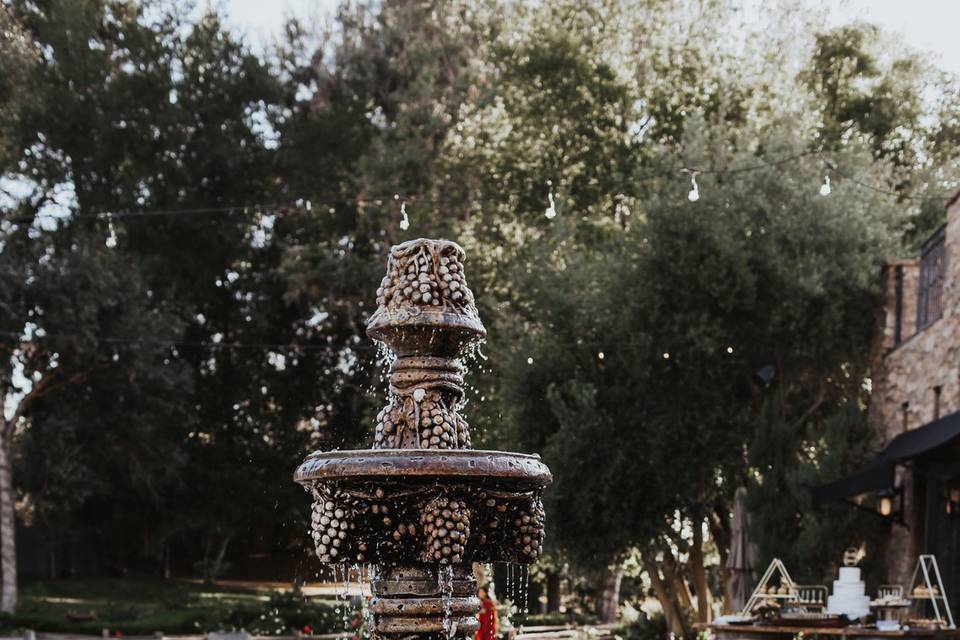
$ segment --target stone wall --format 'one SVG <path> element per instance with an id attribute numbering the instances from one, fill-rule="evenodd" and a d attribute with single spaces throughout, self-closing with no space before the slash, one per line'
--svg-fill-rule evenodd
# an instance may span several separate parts
<path id="1" fill-rule="evenodd" d="M 885 296 L 882 324 L 883 329 L 877 361 L 874 368 L 871 416 L 882 446 L 904 431 L 921 427 L 935 419 L 960 410 L 960 193 L 948 206 L 944 244 L 946 260 L 942 297 L 942 316 L 918 332 L 916 326 L 919 277 L 919 260 L 906 260 L 889 265 L 883 272 Z M 887 579 L 894 583 L 907 583 L 923 543 L 921 496 L 917 494 L 910 470 L 901 468 L 897 473 L 897 482 L 903 489 L 903 515 L 910 528 L 895 525 L 891 528 L 886 551 Z M 902 271 L 901 342 L 895 344 L 896 269 L 899 265 Z"/>
<path id="2" fill-rule="evenodd" d="M 942 298 L 943 313 L 940 318 L 918 332 L 916 326 L 919 266 L 916 260 L 901 261 L 884 269 L 885 298 L 883 344 L 884 351 L 874 372 L 872 400 L 875 418 L 882 441 L 887 442 L 905 430 L 920 427 L 934 419 L 936 396 L 935 389 L 939 388 L 939 416 L 960 410 L 960 298 L 960 200 L 955 200 L 948 210 L 948 222 L 945 235 L 946 269 Z M 899 264 L 903 269 L 903 292 L 901 343 L 894 346 L 895 300 L 895 268 Z"/>

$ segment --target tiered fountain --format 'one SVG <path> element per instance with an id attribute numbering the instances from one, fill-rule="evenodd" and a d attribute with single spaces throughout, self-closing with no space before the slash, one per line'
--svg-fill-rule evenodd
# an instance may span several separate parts
<path id="1" fill-rule="evenodd" d="M 464 250 L 454 242 L 421 238 L 392 247 L 387 272 L 377 293 L 378 308 L 367 324 L 367 335 L 385 344 L 396 357 L 390 368 L 390 398 L 379 414 L 372 450 L 319 451 L 311 454 L 297 470 L 294 478 L 313 494 L 312 535 L 322 563 L 368 564 L 375 568 L 372 573 L 371 632 L 377 638 L 473 637 L 479 625 L 477 617 L 480 608 L 472 566 L 474 562 L 533 563 L 543 550 L 544 518 L 540 492 L 553 478 L 538 456 L 471 449 L 469 426 L 460 413 L 464 400 L 462 357 L 468 347 L 486 336 L 463 273 Z"/>

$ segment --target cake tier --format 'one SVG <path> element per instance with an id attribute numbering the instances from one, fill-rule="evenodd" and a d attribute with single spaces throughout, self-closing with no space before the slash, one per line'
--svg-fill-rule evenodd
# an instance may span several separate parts
<path id="1" fill-rule="evenodd" d="M 844 583 L 857 582 L 861 581 L 861 571 L 859 567 L 841 567 L 839 570 L 839 581 Z"/>
<path id="2" fill-rule="evenodd" d="M 869 597 L 865 596 L 829 596 L 827 602 L 827 613 L 835 615 L 839 615 L 843 614 L 852 619 L 860 618 L 869 614 Z"/>
<path id="3" fill-rule="evenodd" d="M 863 597 L 865 593 L 865 585 L 863 582 L 851 583 L 845 583 L 838 581 L 834 581 L 833 586 L 833 596 L 850 597 Z"/>

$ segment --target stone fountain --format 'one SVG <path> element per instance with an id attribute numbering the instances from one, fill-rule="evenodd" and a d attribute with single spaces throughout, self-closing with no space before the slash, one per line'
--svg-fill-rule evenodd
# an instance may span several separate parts
<path id="1" fill-rule="evenodd" d="M 417 239 L 392 247 L 385 276 L 377 293 L 378 308 L 367 323 L 367 336 L 383 343 L 395 356 L 389 370 L 389 400 L 379 414 L 371 450 L 316 451 L 296 470 L 295 479 L 313 495 L 312 532 L 318 556 L 323 563 L 372 565 L 371 633 L 378 638 L 472 637 L 477 629 L 480 606 L 472 567 L 475 562 L 533 563 L 541 556 L 544 533 L 544 516 L 540 493 L 553 478 L 537 455 L 471 449 L 470 429 L 460 411 L 464 403 L 464 353 L 486 335 L 463 272 L 464 250 L 456 243 L 444 240 Z"/>

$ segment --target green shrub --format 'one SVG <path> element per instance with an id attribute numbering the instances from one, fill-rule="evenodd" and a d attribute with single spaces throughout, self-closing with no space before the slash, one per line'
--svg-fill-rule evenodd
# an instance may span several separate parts
<path id="1" fill-rule="evenodd" d="M 202 585 L 173 581 L 106 580 L 63 580 L 29 584 L 23 591 L 20 608 L 14 615 L 0 614 L 0 634 L 11 635 L 22 629 L 32 629 L 39 632 L 99 635 L 104 628 L 127 635 L 150 635 L 159 630 L 167 634 L 198 634 L 212 631 L 242 629 L 257 635 L 285 635 L 308 627 L 315 633 L 330 633 L 352 628 L 358 613 L 342 602 L 339 614 L 334 603 L 283 593 L 266 593 L 248 589 L 229 589 L 213 585 Z M 70 619 L 77 614 L 93 614 L 93 619 Z"/>
<path id="2" fill-rule="evenodd" d="M 669 636 L 666 620 L 661 613 L 656 613 L 651 616 L 642 615 L 638 620 L 628 625 L 625 625 L 620 635 L 627 640 L 661 640 Z"/>

